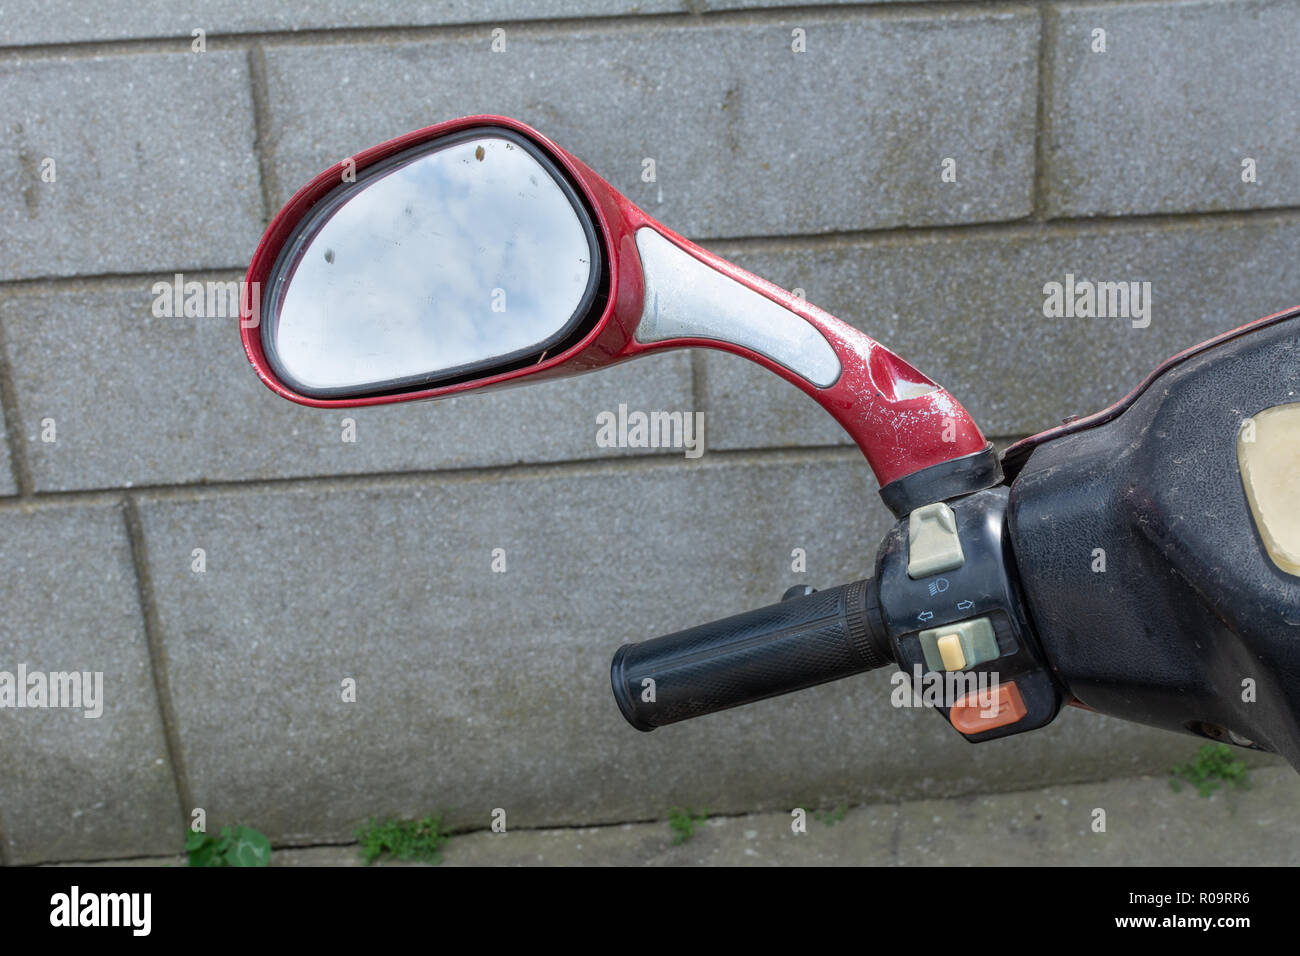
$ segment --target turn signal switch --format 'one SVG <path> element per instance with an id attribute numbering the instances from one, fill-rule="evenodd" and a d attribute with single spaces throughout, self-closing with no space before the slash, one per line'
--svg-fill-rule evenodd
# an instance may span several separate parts
<path id="1" fill-rule="evenodd" d="M 913 692 L 924 704 L 933 704 L 969 741 L 978 742 L 1041 727 L 1056 717 L 1065 696 L 1049 669 L 1024 612 L 1015 564 L 1004 543 L 1008 488 L 998 486 L 957 499 L 917 507 L 887 535 L 878 554 L 875 579 L 879 588 L 879 625 L 890 641 L 896 662 L 911 679 Z"/>

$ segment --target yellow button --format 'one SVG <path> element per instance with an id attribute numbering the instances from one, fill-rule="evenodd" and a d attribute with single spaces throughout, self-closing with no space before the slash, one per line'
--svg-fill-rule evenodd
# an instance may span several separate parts
<path id="1" fill-rule="evenodd" d="M 966 662 L 959 635 L 955 633 L 951 633 L 938 637 L 937 645 L 945 671 L 957 671 L 962 669 L 966 666 Z"/>

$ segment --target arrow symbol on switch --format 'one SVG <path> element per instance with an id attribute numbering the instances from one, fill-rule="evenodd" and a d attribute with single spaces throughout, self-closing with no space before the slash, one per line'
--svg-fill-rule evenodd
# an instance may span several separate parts
<path id="1" fill-rule="evenodd" d="M 918 615 L 918 619 L 924 622 L 929 620 L 933 618 L 933 612 L 927 610 L 927 611 L 922 612 Z"/>
<path id="2" fill-rule="evenodd" d="M 963 600 L 956 605 L 958 610 L 967 610 L 973 608 L 973 602 L 969 600 Z"/>

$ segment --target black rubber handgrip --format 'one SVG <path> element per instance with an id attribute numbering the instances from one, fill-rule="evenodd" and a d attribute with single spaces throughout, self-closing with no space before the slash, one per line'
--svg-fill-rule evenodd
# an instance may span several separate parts
<path id="1" fill-rule="evenodd" d="M 624 717 L 638 730 L 649 731 L 664 725 L 797 690 L 884 666 L 893 660 L 888 641 L 876 623 L 874 581 L 869 579 L 795 598 L 726 619 L 646 641 L 622 646 L 615 654 L 610 672 L 615 696 Z"/>

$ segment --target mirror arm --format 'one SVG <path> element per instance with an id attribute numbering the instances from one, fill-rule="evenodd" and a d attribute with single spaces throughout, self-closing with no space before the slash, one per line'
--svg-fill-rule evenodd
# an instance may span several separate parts
<path id="1" fill-rule="evenodd" d="M 645 288 L 641 318 L 627 354 L 665 347 L 708 347 L 741 355 L 783 377 L 814 399 L 841 424 L 866 457 L 892 510 L 907 512 L 919 505 L 1001 482 L 995 452 L 965 408 L 947 391 L 860 330 L 654 224 L 646 223 L 635 232 Z"/>

